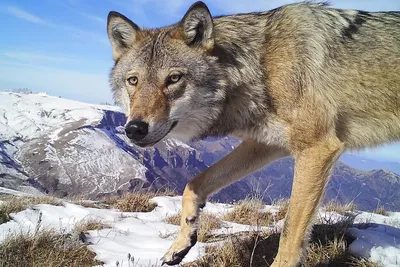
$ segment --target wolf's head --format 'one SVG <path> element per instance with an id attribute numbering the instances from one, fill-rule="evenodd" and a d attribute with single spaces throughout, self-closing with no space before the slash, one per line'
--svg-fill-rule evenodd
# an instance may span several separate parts
<path id="1" fill-rule="evenodd" d="M 173 137 L 185 140 L 193 140 L 203 136 L 212 125 L 220 114 L 225 96 L 223 75 L 218 67 L 218 59 L 211 54 L 214 44 L 214 29 L 212 17 L 206 5 L 200 1 L 191 6 L 181 21 L 173 26 L 157 29 L 141 29 L 134 23 L 121 14 L 114 12 L 109 13 L 107 26 L 108 34 L 112 47 L 115 64 L 111 72 L 110 81 L 116 103 L 122 107 L 128 116 L 128 122 L 125 129 L 128 137 L 136 144 L 140 146 L 149 146 L 155 144 L 169 134 Z"/>

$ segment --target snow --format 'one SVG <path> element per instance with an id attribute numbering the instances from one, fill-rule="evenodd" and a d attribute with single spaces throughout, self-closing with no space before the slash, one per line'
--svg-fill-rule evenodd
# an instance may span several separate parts
<path id="1" fill-rule="evenodd" d="M 348 230 L 350 235 L 357 239 L 350 244 L 349 250 L 353 255 L 360 257 L 369 258 L 371 261 L 384 266 L 400 266 L 400 229 L 382 224 L 371 224 L 365 229 L 351 228 Z"/>
<path id="2" fill-rule="evenodd" d="M 34 187 L 24 181 L 30 178 L 35 178 L 39 183 L 43 183 L 44 177 L 58 180 L 57 188 L 61 190 L 68 190 L 68 194 L 93 194 L 113 192 L 119 189 L 128 188 L 130 179 L 140 179 L 145 180 L 146 167 L 118 145 L 108 134 L 106 128 L 99 127 L 99 122 L 107 118 L 111 111 L 116 112 L 121 110 L 117 107 L 91 104 L 50 96 L 44 93 L 34 94 L 23 94 L 7 92 L 0 92 L 0 158 L 5 158 L 8 164 L 0 164 L 0 174 L 7 174 L 6 178 L 10 177 L 15 178 L 7 187 L 33 193 Z M 0 175 L 0 184 L 4 179 Z M 20 184 L 27 184 L 25 188 Z"/>
<path id="3" fill-rule="evenodd" d="M 176 147 L 180 147 L 186 149 L 193 150 L 193 148 L 188 145 L 177 139 L 172 138 L 168 138 L 163 140 L 165 145 L 167 149 L 168 150 L 172 150 L 176 148 Z"/>
<path id="4" fill-rule="evenodd" d="M 62 233 L 70 232 L 77 223 L 91 218 L 98 219 L 113 227 L 108 229 L 89 231 L 88 241 L 93 244 L 88 246 L 97 254 L 97 259 L 105 262 L 107 266 L 115 266 L 116 260 L 122 264 L 129 252 L 135 258 L 136 266 L 146 266 L 150 264 L 157 264 L 173 242 L 179 227 L 165 223 L 164 219 L 179 212 L 181 208 L 181 197 L 156 197 L 151 200 L 159 204 L 152 212 L 121 212 L 117 210 L 110 210 L 87 208 L 63 201 L 63 206 L 54 206 L 46 204 L 41 204 L 12 215 L 12 221 L 0 225 L 0 243 L 11 233 L 32 233 L 36 228 L 41 218 L 40 227 L 45 228 L 52 228 Z M 224 222 L 224 226 L 219 233 L 232 233 L 251 230 L 250 226 Z M 185 258 L 183 262 L 191 262 L 204 254 L 204 243 L 198 242 Z M 222 214 L 232 208 L 230 205 L 208 203 L 204 211 L 218 214 Z M 169 234 L 169 238 L 161 238 Z"/>
<path id="5" fill-rule="evenodd" d="M 19 191 L 6 188 L 2 187 L 0 187 L 0 194 L 5 194 L 17 196 L 32 196 L 32 194 L 27 193 Z"/>
<path id="6" fill-rule="evenodd" d="M 164 222 L 165 217 L 179 213 L 181 209 L 182 197 L 166 197 L 162 196 L 151 199 L 158 205 L 152 212 L 123 212 L 112 209 L 103 209 L 87 208 L 63 201 L 63 206 L 54 206 L 46 204 L 39 204 L 11 216 L 13 220 L 0 225 L 0 243 L 10 234 L 23 232 L 32 233 L 39 225 L 43 228 L 51 228 L 63 233 L 72 231 L 76 224 L 91 218 L 98 219 L 111 226 L 111 228 L 89 231 L 87 239 L 89 243 L 89 248 L 95 252 L 98 260 L 105 262 L 105 266 L 116 266 L 117 261 L 123 266 L 127 266 L 128 254 L 135 258 L 135 266 L 160 265 L 160 259 L 168 249 L 176 236 L 179 227 Z M 400 266 L 400 229 L 384 224 L 389 221 L 400 221 L 400 213 L 394 212 L 386 216 L 364 212 L 360 212 L 356 217 L 356 226 L 349 229 L 349 233 L 355 240 L 349 247 L 350 252 L 356 256 L 363 257 L 383 266 Z M 253 226 L 243 225 L 222 221 L 222 227 L 213 233 L 230 234 L 243 231 L 262 230 Z M 231 204 L 208 203 L 203 211 L 218 215 L 222 215 L 233 208 Z M 205 243 L 198 242 L 184 259 L 186 263 L 197 259 L 205 254 Z M 324 212 L 320 210 L 319 216 L 330 222 L 340 221 L 344 217 L 334 212 Z M 282 227 L 283 219 L 270 226 L 271 230 Z M 276 213 L 279 209 L 274 206 L 265 206 L 264 210 Z M 357 227 L 357 223 L 363 225 L 366 227 Z"/>
<path id="7" fill-rule="evenodd" d="M 59 132 L 63 130 L 66 125 L 80 121 L 85 124 L 91 124 L 99 122 L 103 117 L 103 110 L 105 106 L 88 104 L 66 99 L 50 96 L 46 94 L 22 94 L 6 92 L 0 92 L 1 105 L 0 106 L 0 127 L 5 127 L 8 131 L 0 131 L 0 140 L 9 140 L 16 136 L 22 137 L 23 139 L 28 140 L 40 137 L 44 133 L 52 132 L 52 138 L 56 139 Z M 107 106 L 107 109 L 118 111 L 118 107 Z"/>

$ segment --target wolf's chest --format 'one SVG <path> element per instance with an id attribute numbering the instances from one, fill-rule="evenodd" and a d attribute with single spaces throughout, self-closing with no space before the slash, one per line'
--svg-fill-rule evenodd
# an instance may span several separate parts
<path id="1" fill-rule="evenodd" d="M 287 139 L 284 126 L 282 123 L 271 120 L 265 123 L 264 122 L 254 127 L 247 129 L 242 129 L 234 131 L 232 135 L 242 140 L 255 140 L 261 143 L 266 143 L 264 144 L 281 147 L 286 147 Z"/>

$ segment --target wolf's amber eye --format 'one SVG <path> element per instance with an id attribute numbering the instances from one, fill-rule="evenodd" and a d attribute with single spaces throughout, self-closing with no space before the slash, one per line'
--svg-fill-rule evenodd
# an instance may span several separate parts
<path id="1" fill-rule="evenodd" d="M 138 78 L 135 76 L 131 76 L 133 77 L 129 77 L 127 80 L 128 84 L 133 86 L 137 85 L 138 81 Z"/>
<path id="2" fill-rule="evenodd" d="M 182 75 L 180 74 L 173 74 L 169 76 L 168 79 L 168 83 L 171 84 L 176 83 L 181 79 Z"/>

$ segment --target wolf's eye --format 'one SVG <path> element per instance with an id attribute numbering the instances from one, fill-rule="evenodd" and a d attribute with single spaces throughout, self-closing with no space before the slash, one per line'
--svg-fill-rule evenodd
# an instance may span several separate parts
<path id="1" fill-rule="evenodd" d="M 180 74 L 173 74 L 169 76 L 168 79 L 168 83 L 171 84 L 176 83 L 181 79 L 182 75 Z"/>
<path id="2" fill-rule="evenodd" d="M 133 86 L 137 85 L 138 81 L 138 78 L 135 76 L 131 76 L 133 77 L 129 77 L 127 80 L 128 84 L 132 86 Z"/>

